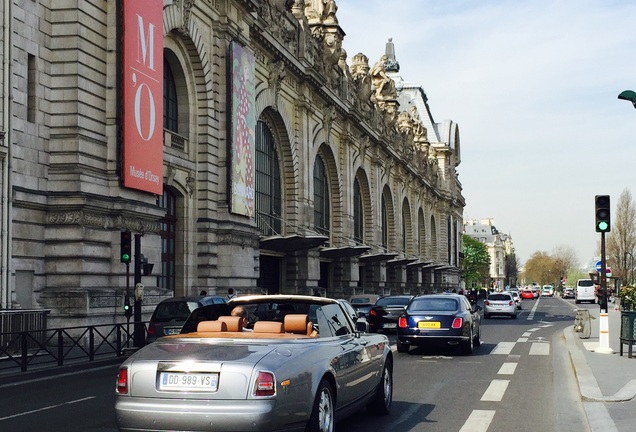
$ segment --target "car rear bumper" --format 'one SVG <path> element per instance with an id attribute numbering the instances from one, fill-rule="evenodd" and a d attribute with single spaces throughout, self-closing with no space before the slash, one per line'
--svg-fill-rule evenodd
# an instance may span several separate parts
<path id="1" fill-rule="evenodd" d="M 121 396 L 116 401 L 115 408 L 117 423 L 120 431 L 192 431 L 209 430 L 228 431 L 232 430 L 241 431 L 284 431 L 304 430 L 306 420 L 291 426 L 282 427 L 283 419 L 274 412 L 276 404 L 275 399 L 257 400 L 174 400 L 126 397 Z"/>

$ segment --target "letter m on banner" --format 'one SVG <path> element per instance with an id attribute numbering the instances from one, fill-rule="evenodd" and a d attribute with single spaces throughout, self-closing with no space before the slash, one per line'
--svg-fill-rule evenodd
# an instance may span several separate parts
<path id="1" fill-rule="evenodd" d="M 163 195 L 163 0 L 122 0 L 122 108 L 122 170 L 123 186 L 153 193 L 159 195 Z"/>

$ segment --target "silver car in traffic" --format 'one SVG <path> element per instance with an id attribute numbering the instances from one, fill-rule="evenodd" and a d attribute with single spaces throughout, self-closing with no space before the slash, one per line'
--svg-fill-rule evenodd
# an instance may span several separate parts
<path id="1" fill-rule="evenodd" d="M 195 310 L 183 327 L 181 334 L 163 337 L 135 353 L 121 365 L 117 378 L 115 412 L 120 431 L 204 431 L 333 431 L 336 420 L 366 407 L 374 414 L 387 414 L 391 406 L 393 390 L 393 355 L 386 335 L 366 333 L 367 323 L 355 323 L 351 313 L 346 311 L 338 301 L 326 298 L 304 296 L 266 295 L 238 297 L 227 302 L 233 309 L 239 306 L 247 313 L 247 322 L 242 321 L 246 316 L 223 316 L 210 320 L 204 306 Z"/>
<path id="2" fill-rule="evenodd" d="M 508 292 L 498 292 L 494 293 L 490 293 L 484 302 L 484 318 L 488 319 L 493 316 L 508 316 L 513 319 L 517 317 L 517 305 L 512 295 Z"/>

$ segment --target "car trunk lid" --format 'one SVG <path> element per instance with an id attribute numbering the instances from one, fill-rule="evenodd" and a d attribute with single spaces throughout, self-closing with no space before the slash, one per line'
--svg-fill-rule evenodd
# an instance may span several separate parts
<path id="1" fill-rule="evenodd" d="M 193 340 L 172 339 L 167 341 L 162 340 L 146 347 L 134 355 L 132 363 L 129 368 L 130 394 L 136 397 L 152 397 L 186 399 L 190 398 L 221 399 L 246 399 L 252 393 L 254 365 L 275 349 L 275 346 L 244 341 L 236 341 L 229 343 L 225 339 L 223 343 L 205 342 L 197 339 Z"/>

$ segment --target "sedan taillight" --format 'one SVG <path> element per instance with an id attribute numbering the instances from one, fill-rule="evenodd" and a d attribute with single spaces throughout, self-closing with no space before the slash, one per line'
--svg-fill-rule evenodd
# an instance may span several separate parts
<path id="1" fill-rule="evenodd" d="M 402 316 L 398 318 L 398 327 L 403 328 L 407 328 L 408 326 L 407 322 L 407 318 Z"/>
<path id="2" fill-rule="evenodd" d="M 156 330 L 155 325 L 155 323 L 151 320 L 150 319 L 148 327 L 147 332 L 149 335 L 154 335 Z"/>
<path id="3" fill-rule="evenodd" d="M 510 301 L 509 304 L 509 306 L 512 306 L 514 302 L 515 301 Z"/>
<path id="4" fill-rule="evenodd" d="M 268 396 L 275 396 L 275 380 L 274 376 L 271 372 L 259 371 L 258 374 L 255 385 L 255 390 L 254 395 L 259 397 Z"/>
<path id="5" fill-rule="evenodd" d="M 484 304 L 485 302 L 485 305 L 490 305 L 490 302 L 487 300 L 485 300 Z"/>
<path id="6" fill-rule="evenodd" d="M 456 317 L 453 321 L 451 326 L 454 330 L 455 329 L 461 328 L 463 323 L 463 319 L 460 317 Z"/>
<path id="7" fill-rule="evenodd" d="M 119 394 L 128 394 L 128 370 L 127 368 L 123 368 L 119 370 L 117 380 L 116 388 L 116 392 Z"/>
<path id="8" fill-rule="evenodd" d="M 371 316 L 376 316 L 378 315 L 376 310 L 375 309 L 371 309 L 368 314 Z"/>

